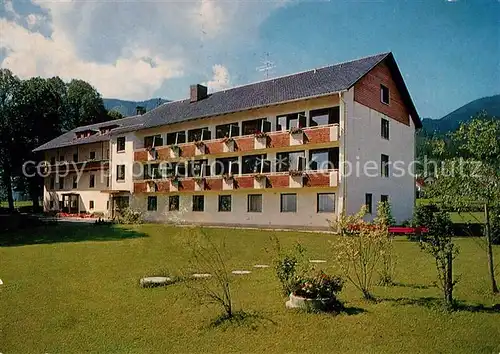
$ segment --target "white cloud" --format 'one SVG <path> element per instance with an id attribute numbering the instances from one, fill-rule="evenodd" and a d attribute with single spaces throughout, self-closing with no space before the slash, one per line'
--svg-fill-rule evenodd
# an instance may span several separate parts
<path id="1" fill-rule="evenodd" d="M 228 69 L 220 64 L 217 64 L 212 67 L 213 73 L 213 78 L 206 83 L 210 92 L 213 92 L 223 90 L 231 86 L 230 75 Z"/>
<path id="2" fill-rule="evenodd" d="M 20 20 L 10 1 L 6 0 L 3 5 L 9 14 L 8 18 L 0 18 L 0 48 L 7 52 L 0 66 L 8 68 L 21 77 L 40 76 L 48 77 L 58 75 L 64 79 L 79 78 L 90 82 L 106 97 L 116 97 L 132 99 L 144 99 L 156 94 L 166 80 L 184 75 L 197 77 L 205 75 L 215 62 L 224 60 L 216 57 L 224 53 L 230 54 L 246 44 L 241 38 L 250 41 L 258 36 L 258 25 L 281 3 L 264 1 L 250 2 L 234 2 L 209 0 L 177 2 L 161 2 L 75 1 L 71 2 L 32 0 L 42 13 L 31 13 Z M 228 70 L 219 64 L 212 67 L 214 76 L 210 85 L 214 91 L 226 87 L 230 80 Z M 39 33 L 42 27 L 44 35 Z"/>

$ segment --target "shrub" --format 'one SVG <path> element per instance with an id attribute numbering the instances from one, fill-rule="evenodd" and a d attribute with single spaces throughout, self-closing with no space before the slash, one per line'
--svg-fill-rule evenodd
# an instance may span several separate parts
<path id="1" fill-rule="evenodd" d="M 396 259 L 394 254 L 393 239 L 392 235 L 388 231 L 389 226 L 394 225 L 395 221 L 392 216 L 391 207 L 388 202 L 379 202 L 377 206 L 377 215 L 374 222 L 380 227 L 381 231 L 385 229 L 386 231 L 387 241 L 381 255 L 381 266 L 379 270 L 379 285 L 389 286 L 394 284 L 394 278 Z"/>
<path id="2" fill-rule="evenodd" d="M 135 211 L 129 208 L 126 208 L 121 211 L 116 219 L 117 222 L 121 224 L 140 224 L 143 222 L 142 217 L 142 213 L 138 211 Z"/>

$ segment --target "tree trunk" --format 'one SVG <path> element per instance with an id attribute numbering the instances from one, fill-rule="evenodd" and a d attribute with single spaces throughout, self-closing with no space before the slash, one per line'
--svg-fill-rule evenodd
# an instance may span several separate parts
<path id="1" fill-rule="evenodd" d="M 451 308 L 453 305 L 453 267 L 453 256 L 451 250 L 447 255 L 447 263 L 445 279 L 445 299 L 447 306 Z"/>
<path id="2" fill-rule="evenodd" d="M 35 175 L 35 176 L 28 179 L 29 186 L 30 198 L 32 199 L 33 207 L 33 213 L 37 213 L 41 211 L 40 204 L 39 206 L 40 192 L 40 186 L 39 182 L 41 177 L 37 175 Z"/>
<path id="3" fill-rule="evenodd" d="M 3 183 L 6 190 L 8 202 L 8 208 L 10 211 L 14 211 L 14 202 L 12 190 L 12 182 L 11 175 L 10 166 L 4 166 L 3 171 Z"/>
<path id="4" fill-rule="evenodd" d="M 495 276 L 494 267 L 494 263 L 492 247 L 491 228 L 491 224 L 489 210 L 489 205 L 485 204 L 484 208 L 485 216 L 485 235 L 487 243 L 488 266 L 489 270 L 492 289 L 492 293 L 498 293 L 499 291 L 496 281 Z"/>

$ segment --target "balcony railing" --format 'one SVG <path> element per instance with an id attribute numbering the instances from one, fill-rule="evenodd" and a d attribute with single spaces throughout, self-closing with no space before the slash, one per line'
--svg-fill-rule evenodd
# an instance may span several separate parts
<path id="1" fill-rule="evenodd" d="M 79 162 L 58 162 L 54 164 L 47 164 L 44 168 L 44 173 L 64 173 L 68 171 L 70 172 L 77 171 L 93 171 L 105 169 L 109 169 L 109 160 L 90 160 Z"/>
<path id="2" fill-rule="evenodd" d="M 266 149 L 275 149 L 284 148 L 292 146 L 312 144 L 317 145 L 328 144 L 339 140 L 339 128 L 338 124 L 303 128 L 293 131 L 278 131 L 253 135 L 238 136 L 230 139 L 226 138 L 222 139 L 209 140 L 195 143 L 195 142 L 184 143 L 173 146 L 162 146 L 154 148 L 148 148 L 136 149 L 134 153 L 134 160 L 146 162 L 149 161 L 164 161 L 169 159 L 184 158 L 189 158 L 201 155 L 216 155 L 235 152 L 245 152 Z"/>
<path id="3" fill-rule="evenodd" d="M 287 188 L 328 188 L 337 187 L 339 182 L 338 170 L 328 170 L 318 171 L 309 170 L 298 172 L 276 172 L 257 174 L 247 174 L 231 176 L 189 177 L 174 177 L 157 179 L 139 180 L 134 181 L 134 193 L 173 192 L 218 191 L 244 189 Z"/>

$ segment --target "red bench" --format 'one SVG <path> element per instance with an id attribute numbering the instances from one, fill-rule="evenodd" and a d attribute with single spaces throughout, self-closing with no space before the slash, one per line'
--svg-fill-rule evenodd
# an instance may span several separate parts
<path id="1" fill-rule="evenodd" d="M 428 228 L 424 227 L 409 227 L 395 226 L 391 226 L 393 227 L 389 227 L 389 232 L 393 234 L 402 234 L 404 235 L 422 233 L 426 233 L 428 232 Z"/>

